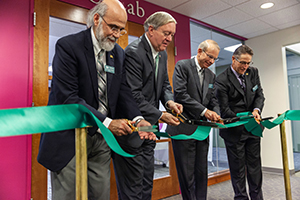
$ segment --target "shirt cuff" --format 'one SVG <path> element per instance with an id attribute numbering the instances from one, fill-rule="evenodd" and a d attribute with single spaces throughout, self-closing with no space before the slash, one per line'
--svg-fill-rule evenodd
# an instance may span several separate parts
<path id="1" fill-rule="evenodd" d="M 112 121 L 112 119 L 108 117 L 107 116 L 103 122 L 103 125 L 108 128 L 110 124 Z M 99 128 L 98 128 L 97 132 L 101 134 L 101 132 Z"/>
<path id="2" fill-rule="evenodd" d="M 261 114 L 261 110 L 258 108 L 254 108 L 253 112 L 254 110 L 258 110 L 259 112 L 259 114 Z"/>
<path id="3" fill-rule="evenodd" d="M 200 115 L 202 118 L 204 116 L 206 111 L 207 111 L 207 109 L 206 107 Z"/>

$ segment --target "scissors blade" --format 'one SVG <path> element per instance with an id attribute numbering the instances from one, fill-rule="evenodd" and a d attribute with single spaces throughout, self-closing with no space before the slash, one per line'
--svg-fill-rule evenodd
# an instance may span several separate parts
<path id="1" fill-rule="evenodd" d="M 204 121 L 200 120 L 196 120 L 188 119 L 190 120 L 185 120 L 184 123 L 194 125 L 208 126 L 216 128 L 220 128 L 219 127 L 216 123 L 212 122 Z"/>
<path id="2" fill-rule="evenodd" d="M 136 127 L 136 131 L 152 132 L 158 132 L 157 125 L 154 125 L 150 126 L 146 126 L 140 127 Z"/>

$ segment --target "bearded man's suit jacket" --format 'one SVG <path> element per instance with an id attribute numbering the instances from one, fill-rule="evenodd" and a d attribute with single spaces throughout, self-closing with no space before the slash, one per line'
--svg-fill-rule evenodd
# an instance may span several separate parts
<path id="1" fill-rule="evenodd" d="M 87 30 L 61 38 L 56 45 L 56 53 L 53 62 L 53 77 L 48 105 L 69 104 L 81 104 L 87 107 L 102 123 L 107 116 L 104 115 L 97 110 L 99 106 L 98 95 L 98 84 L 96 64 L 90 28 Z M 133 98 L 131 91 L 126 81 L 126 72 L 124 66 L 125 55 L 123 49 L 116 43 L 114 48 L 111 52 L 106 52 L 106 64 L 114 68 L 114 73 L 107 72 L 107 95 L 109 111 L 108 116 L 113 119 L 120 118 L 132 119 L 137 116 L 142 116 L 136 103 Z M 52 171 L 58 171 L 65 167 L 75 154 L 75 129 L 51 133 L 43 133 L 41 137 L 38 158 L 38 162 Z M 92 136 L 97 132 L 98 127 L 93 127 L 88 129 L 88 134 Z"/>

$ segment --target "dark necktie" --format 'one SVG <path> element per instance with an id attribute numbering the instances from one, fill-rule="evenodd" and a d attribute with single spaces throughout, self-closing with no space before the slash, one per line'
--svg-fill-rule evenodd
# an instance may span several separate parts
<path id="1" fill-rule="evenodd" d="M 97 58 L 97 68 L 98 86 L 98 93 L 99 107 L 98 109 L 102 114 L 107 115 L 108 111 L 107 102 L 106 92 L 107 94 L 106 81 L 106 73 L 104 69 L 103 59 L 104 53 L 105 52 L 103 49 L 98 53 Z"/>
<path id="2" fill-rule="evenodd" d="M 245 93 L 246 91 L 246 87 L 245 80 L 245 76 L 244 75 L 240 75 L 239 77 L 241 81 L 241 88 L 242 88 Z"/>
<path id="3" fill-rule="evenodd" d="M 199 74 L 200 81 L 200 85 L 201 89 L 203 88 L 203 84 L 204 74 L 204 68 L 202 68 L 200 69 L 198 74 Z"/>

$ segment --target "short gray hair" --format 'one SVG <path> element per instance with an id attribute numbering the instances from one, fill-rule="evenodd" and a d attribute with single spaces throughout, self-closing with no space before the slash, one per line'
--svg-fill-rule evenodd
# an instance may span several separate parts
<path id="1" fill-rule="evenodd" d="M 105 2 L 101 1 L 89 11 L 87 16 L 87 20 L 86 24 L 88 28 L 92 26 L 94 26 L 94 15 L 97 13 L 102 16 L 104 16 L 105 15 L 108 8 L 107 4 Z M 101 23 L 101 18 L 100 21 Z"/>
<path id="2" fill-rule="evenodd" d="M 218 43 L 213 40 L 209 39 L 208 39 L 204 41 L 199 44 L 198 49 L 200 48 L 204 51 L 206 51 L 209 45 L 209 43 L 213 44 L 220 52 L 220 48 L 218 44 Z"/>
<path id="3" fill-rule="evenodd" d="M 144 29 L 147 33 L 149 26 L 153 26 L 154 29 L 160 28 L 159 27 L 172 22 L 176 24 L 177 24 L 177 22 L 169 13 L 161 11 L 157 12 L 156 12 L 147 18 L 144 23 Z"/>

